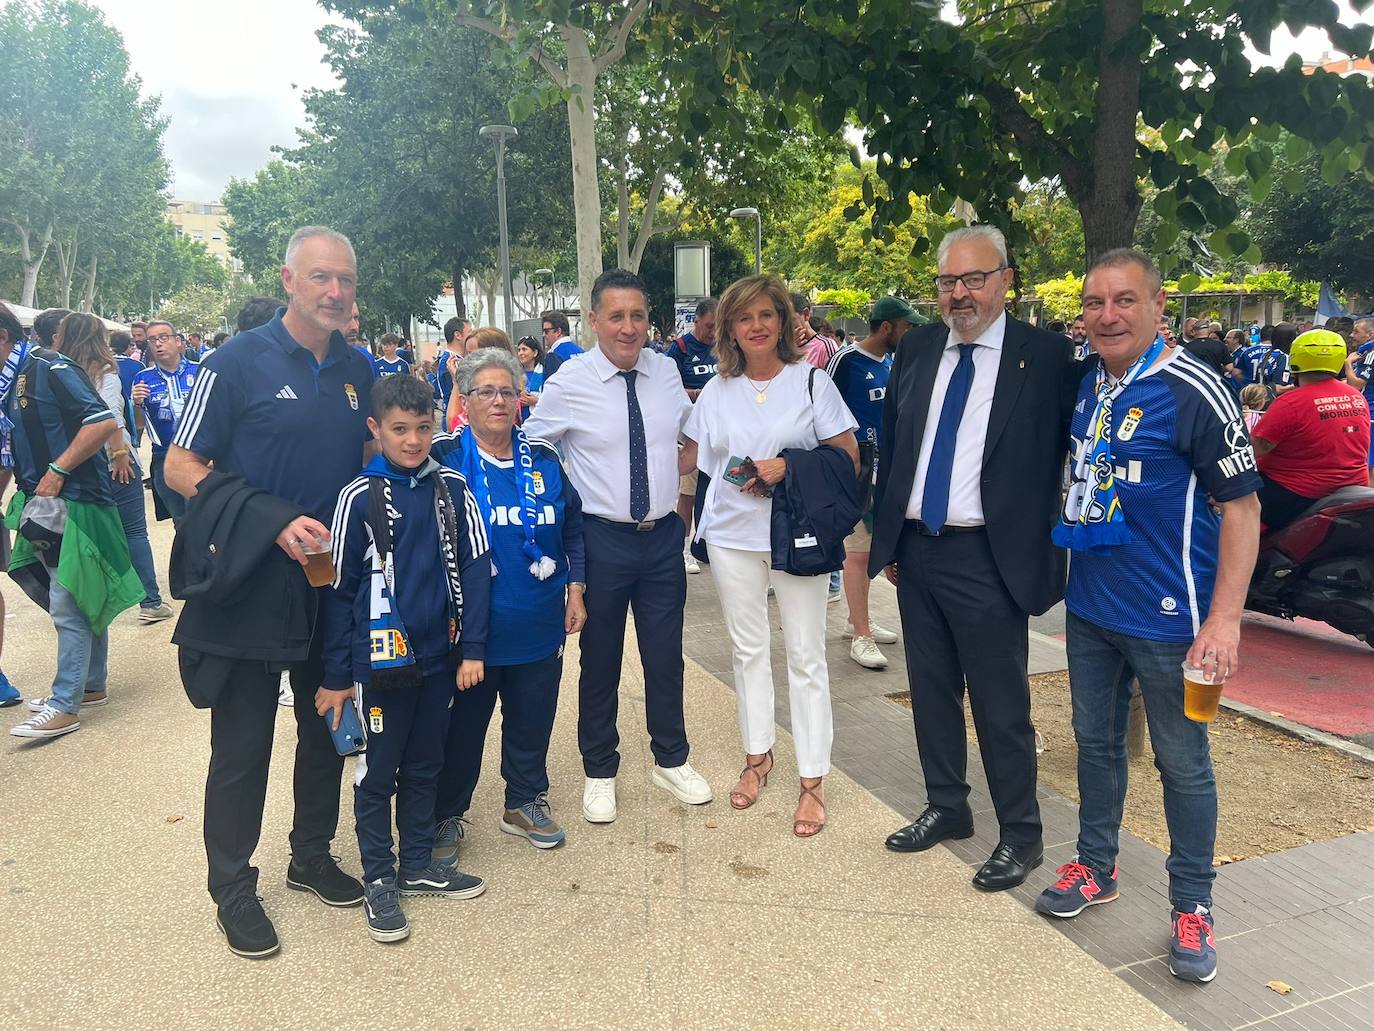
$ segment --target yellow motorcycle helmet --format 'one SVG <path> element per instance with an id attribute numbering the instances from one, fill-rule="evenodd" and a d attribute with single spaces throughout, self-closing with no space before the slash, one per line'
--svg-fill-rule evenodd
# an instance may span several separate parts
<path id="1" fill-rule="evenodd" d="M 1290 349 L 1290 368 L 1295 373 L 1328 372 L 1339 376 L 1345 367 L 1347 351 L 1344 339 L 1337 333 L 1324 329 L 1313 329 L 1300 334 L 1293 342 Z"/>

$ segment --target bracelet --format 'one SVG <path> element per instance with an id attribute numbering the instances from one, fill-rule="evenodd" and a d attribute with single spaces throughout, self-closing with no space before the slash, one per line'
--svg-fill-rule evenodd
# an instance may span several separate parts
<path id="1" fill-rule="evenodd" d="M 122 448 L 111 452 L 111 458 L 116 458 L 127 455 L 130 453 L 128 448 Z"/>
<path id="2" fill-rule="evenodd" d="M 70 478 L 70 473 L 56 464 L 55 462 L 50 462 L 48 465 L 48 469 L 53 472 L 64 478 Z"/>

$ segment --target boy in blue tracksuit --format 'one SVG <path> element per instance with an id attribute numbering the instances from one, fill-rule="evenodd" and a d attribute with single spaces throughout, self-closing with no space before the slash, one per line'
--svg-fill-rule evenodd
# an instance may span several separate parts
<path id="1" fill-rule="evenodd" d="M 440 467 L 430 456 L 433 428 L 432 395 L 427 385 L 407 375 L 382 378 L 372 390 L 370 427 L 381 452 L 340 493 L 331 528 L 336 583 L 323 602 L 325 675 L 316 706 L 336 727 L 342 705 L 356 701 L 368 744 L 355 769 L 355 819 L 364 874 L 365 912 L 370 936 L 377 941 L 400 941 L 410 933 L 399 896 L 424 894 L 469 899 L 485 891 L 483 880 L 431 863 L 436 785 L 444 757 L 450 710 L 458 687 L 468 687 L 483 680 L 491 569 L 485 524 L 460 472 Z M 400 873 L 397 879 L 391 833 L 393 795 L 400 842 Z"/>

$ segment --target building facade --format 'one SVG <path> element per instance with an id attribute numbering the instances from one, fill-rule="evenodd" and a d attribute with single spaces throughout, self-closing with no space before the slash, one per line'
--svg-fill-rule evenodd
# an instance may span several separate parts
<path id="1" fill-rule="evenodd" d="M 226 208 L 218 202 L 207 202 L 173 198 L 166 201 L 166 218 L 175 228 L 178 236 L 203 243 L 211 255 L 227 268 L 234 266 L 228 243 L 228 232 L 229 220 Z"/>

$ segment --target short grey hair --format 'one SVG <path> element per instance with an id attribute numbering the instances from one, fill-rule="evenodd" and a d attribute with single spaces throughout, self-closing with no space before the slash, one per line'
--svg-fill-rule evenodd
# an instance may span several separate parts
<path id="1" fill-rule="evenodd" d="M 950 232 L 941 239 L 936 256 L 937 268 L 943 265 L 950 249 L 958 243 L 971 240 L 984 240 L 992 244 L 998 254 L 1000 262 L 1004 267 L 1010 265 L 1005 235 L 995 226 L 984 224 L 978 224 Z"/>
<path id="2" fill-rule="evenodd" d="M 524 370 L 514 355 L 503 349 L 494 347 L 478 348 L 459 362 L 455 372 L 455 379 L 460 393 L 467 395 L 473 388 L 473 384 L 478 374 L 489 369 L 499 369 L 510 373 L 513 386 L 518 392 L 524 385 Z"/>
<path id="3" fill-rule="evenodd" d="M 1374 332 L 1374 318 L 1369 318 L 1368 317 L 1358 319 L 1355 323 L 1353 328 L 1363 328 L 1368 331 Z"/>
<path id="4" fill-rule="evenodd" d="M 1162 286 L 1162 276 L 1158 268 L 1148 255 L 1134 248 L 1116 248 L 1101 254 L 1090 264 L 1084 277 L 1085 282 L 1098 268 L 1119 267 L 1134 265 L 1145 272 L 1149 286 L 1149 292 L 1152 296 L 1158 293 Z"/>
<path id="5" fill-rule="evenodd" d="M 283 261 L 284 265 L 292 267 L 301 244 L 308 239 L 323 237 L 343 245 L 347 250 L 356 268 L 356 255 L 351 241 L 343 234 L 331 228 L 319 224 L 301 227 L 294 231 L 288 242 Z"/>

